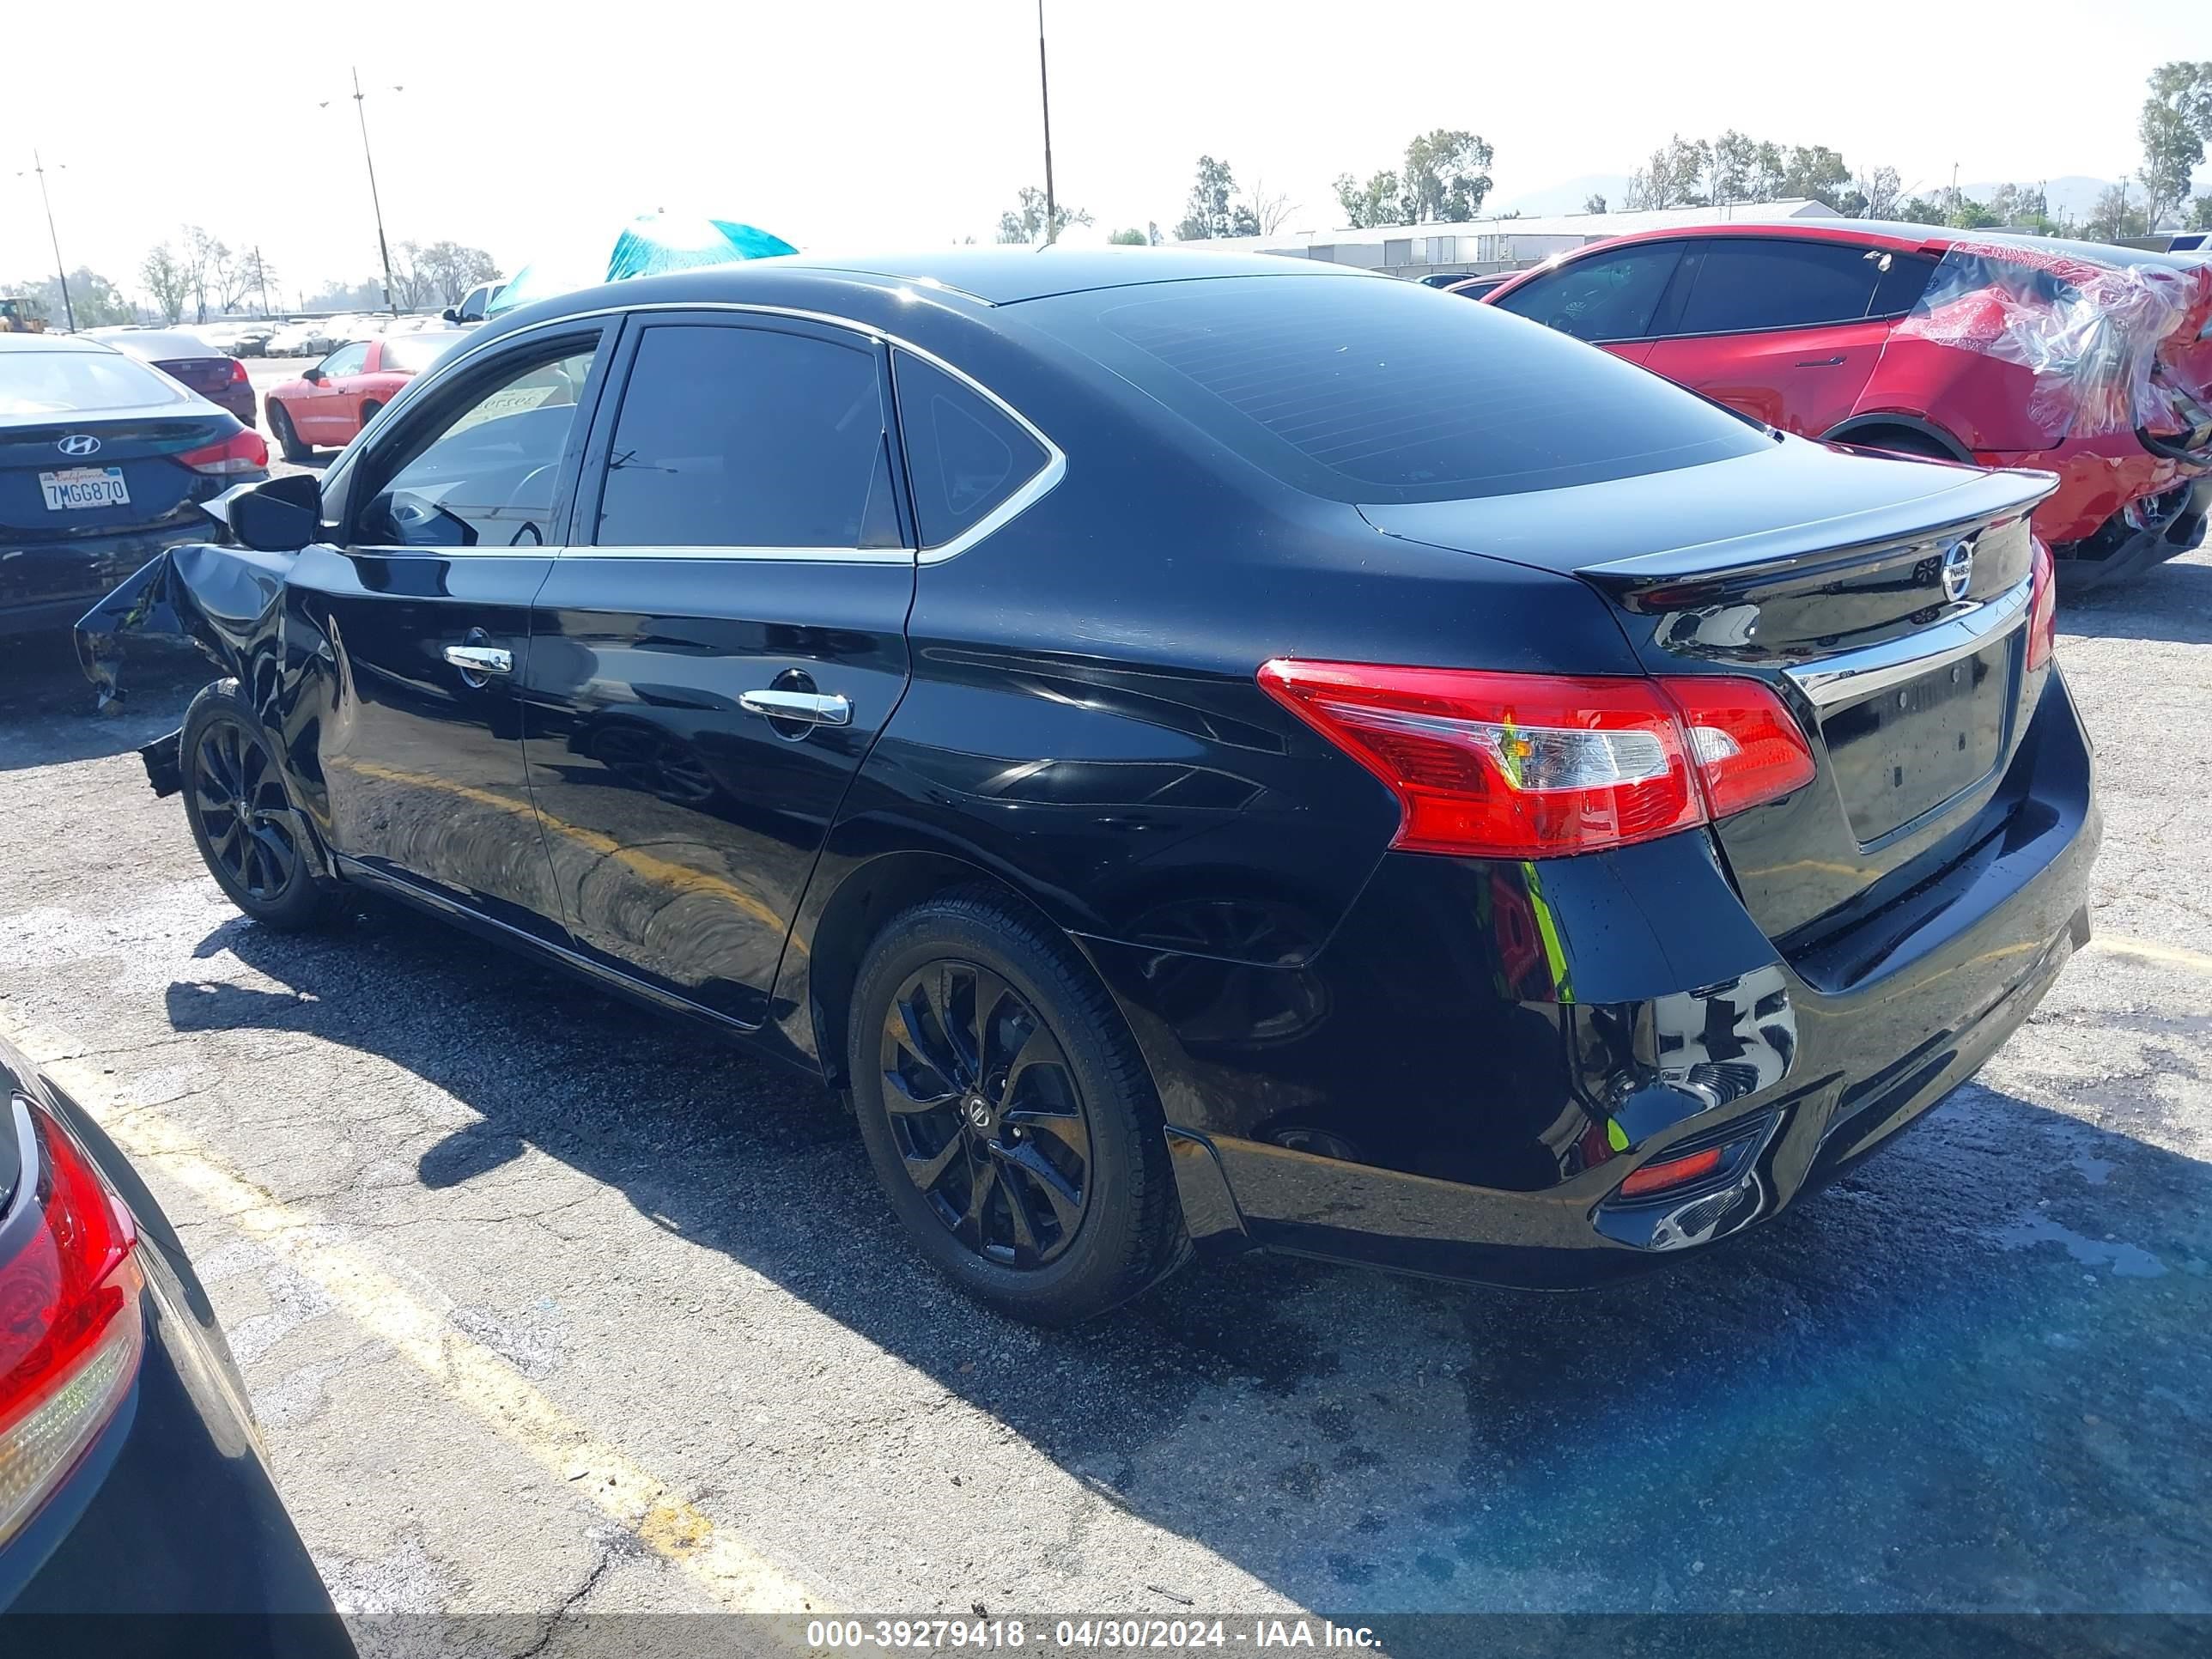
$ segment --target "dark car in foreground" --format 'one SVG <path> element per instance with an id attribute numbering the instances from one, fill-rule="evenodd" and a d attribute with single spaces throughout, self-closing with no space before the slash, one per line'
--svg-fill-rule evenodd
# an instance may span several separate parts
<path id="1" fill-rule="evenodd" d="M 79 652 L 103 680 L 132 628 L 190 634 L 226 675 L 145 757 L 234 903 L 273 927 L 313 926 L 353 886 L 388 893 L 747 1040 L 848 1091 L 889 1201 L 925 1255 L 994 1306 L 1046 1322 L 1091 1315 L 1146 1287 L 1187 1250 L 1254 1246 L 1523 1286 L 1588 1285 L 1741 1233 L 1883 1144 L 1971 1074 L 2033 1008 L 2079 941 L 2097 829 L 2088 745 L 2052 653 L 2053 574 L 2027 520 L 2051 478 L 1856 454 L 1769 430 L 1552 331 L 1415 284 L 1294 261 L 1140 250 L 1122 254 L 961 252 L 832 268 L 790 258 L 626 282 L 499 319 L 408 386 L 321 479 L 282 478 L 224 503 L 234 542 L 172 552 L 83 620 Z"/>
<path id="2" fill-rule="evenodd" d="M 242 1384 L 206 1297 L 170 1224 L 128 1163 L 88 1115 L 9 1045 L 0 1041 L 0 1642 L 14 1637 L 26 1651 L 189 1651 L 349 1656 L 354 1650 L 269 1476 Z"/>
<path id="3" fill-rule="evenodd" d="M 167 545 L 204 538 L 211 526 L 201 505 L 236 483 L 265 477 L 267 446 L 240 421 L 137 358 L 100 342 L 71 337 L 0 334 L 0 637 L 69 626 L 89 603 Z"/>
<path id="4" fill-rule="evenodd" d="M 149 363 L 197 393 L 226 410 L 249 429 L 257 424 L 255 398 L 248 374 L 242 362 L 198 335 L 184 330 L 129 329 L 100 336 L 103 342 Z"/>
<path id="5" fill-rule="evenodd" d="M 2051 471 L 2058 485 L 2035 518 L 2066 587 L 2087 588 L 2130 575 L 2199 544 L 2212 507 L 2212 270 L 2184 258 L 2111 246 L 1881 222 L 1813 220 L 1756 224 L 1722 220 L 1595 242 L 1490 289 L 1486 302 L 1571 333 L 1770 424 L 1794 433 L 1899 453 Z"/>

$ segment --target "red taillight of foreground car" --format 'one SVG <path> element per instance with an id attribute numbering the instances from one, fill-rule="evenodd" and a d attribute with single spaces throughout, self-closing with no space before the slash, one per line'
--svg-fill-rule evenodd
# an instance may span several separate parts
<path id="1" fill-rule="evenodd" d="M 2027 667 L 2032 672 L 2050 661 L 2055 649 L 2057 587 L 2053 556 L 2039 537 L 2032 537 L 2032 595 L 2028 627 Z"/>
<path id="2" fill-rule="evenodd" d="M 1277 659 L 1258 671 L 1262 688 L 1383 781 L 1399 799 L 1402 821 L 1393 844 L 1407 850 L 1476 856 L 1534 858 L 1583 853 L 1654 839 L 1776 799 L 1812 781 L 1815 764 L 1802 730 L 1771 691 L 1758 681 L 1726 677 L 1585 678 Z"/>
<path id="3" fill-rule="evenodd" d="M 257 432 L 243 428 L 221 442 L 180 453 L 175 459 L 182 464 L 204 474 L 227 475 L 265 471 L 268 459 L 267 444 Z"/>
<path id="4" fill-rule="evenodd" d="M 249 382 L 249 375 L 241 361 L 233 357 L 230 361 L 228 379 L 234 385 Z"/>
<path id="5" fill-rule="evenodd" d="M 18 1095 L 6 1103 L 9 1121 L 3 1132 L 23 1139 L 28 1151 L 21 1179 L 33 1184 L 21 1239 L 0 1264 L 0 1543 L 4 1543 L 67 1473 L 113 1413 L 136 1376 L 143 1342 L 136 1229 L 129 1215 L 70 1137 L 41 1109 Z"/>

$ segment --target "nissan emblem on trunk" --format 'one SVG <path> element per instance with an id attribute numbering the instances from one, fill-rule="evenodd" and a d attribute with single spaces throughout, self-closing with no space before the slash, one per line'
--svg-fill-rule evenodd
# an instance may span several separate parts
<path id="1" fill-rule="evenodd" d="M 1941 580 L 1947 600 L 1956 601 L 1964 598 L 1971 584 L 1974 549 L 1969 542 L 1962 540 L 1954 544 L 1944 554 L 1941 566 Z"/>
<path id="2" fill-rule="evenodd" d="M 67 436 L 58 441 L 57 447 L 62 453 L 74 457 L 88 456 L 97 453 L 101 447 L 101 441 L 97 436 L 88 434 L 76 434 Z"/>

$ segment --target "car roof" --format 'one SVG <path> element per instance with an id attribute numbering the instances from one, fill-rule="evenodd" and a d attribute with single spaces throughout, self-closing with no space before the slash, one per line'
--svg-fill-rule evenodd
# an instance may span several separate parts
<path id="1" fill-rule="evenodd" d="M 1898 250 L 1915 250 L 1939 253 L 1960 244 L 2013 246 L 2117 267 L 2154 264 L 2185 270 L 2191 262 L 2182 256 L 2100 243 L 1990 228 L 1965 228 L 1880 220 L 1824 217 L 1816 219 L 1741 221 L 1718 218 L 1702 223 L 1679 224 L 1604 239 L 1567 252 L 1560 262 L 1576 259 L 1600 248 L 1693 237 L 1728 237 L 1848 241 Z"/>
<path id="2" fill-rule="evenodd" d="M 957 294 L 988 306 L 1010 305 L 1074 292 L 1176 281 L 1261 276 L 1376 280 L 1379 273 L 1298 257 L 1132 246 L 1092 249 L 973 246 L 898 256 L 821 253 L 781 256 L 629 279 L 556 296 L 493 319 L 499 322 L 526 313 L 540 319 L 641 303 L 740 301 L 763 287 L 787 286 L 793 277 L 818 276 L 863 283 L 887 289 L 912 285 Z"/>
<path id="3" fill-rule="evenodd" d="M 173 360 L 192 356 L 212 357 L 224 355 L 196 333 L 183 330 L 133 330 L 116 336 L 112 343 L 118 349 L 149 361 Z"/>
<path id="4" fill-rule="evenodd" d="M 115 349 L 103 341 L 64 334 L 27 334 L 10 331 L 0 334 L 0 350 L 45 351 L 68 350 L 91 352 L 112 352 Z"/>

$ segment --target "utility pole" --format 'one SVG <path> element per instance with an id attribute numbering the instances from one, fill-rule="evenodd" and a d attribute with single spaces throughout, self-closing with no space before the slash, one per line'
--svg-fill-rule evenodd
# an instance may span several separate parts
<path id="1" fill-rule="evenodd" d="M 33 171 L 38 178 L 56 264 L 58 279 L 64 304 L 67 330 L 72 333 L 76 331 L 72 303 L 66 278 L 66 269 L 60 252 L 42 160 L 38 151 L 34 149 Z"/>
<path id="2" fill-rule="evenodd" d="M 1049 125 L 1048 75 L 1047 65 L 1043 0 L 1037 0 L 1041 97 L 1043 127 L 1045 207 L 1044 242 L 1048 246 L 1056 240 L 1056 212 Z"/>
<path id="3" fill-rule="evenodd" d="M 266 319 L 270 313 L 266 278 L 266 270 L 258 245 L 254 247 L 255 265 L 261 300 L 263 318 Z"/>
<path id="4" fill-rule="evenodd" d="M 356 66 L 352 69 L 354 88 L 351 96 L 356 103 L 375 220 L 382 270 L 386 305 L 397 317 L 398 309 L 394 297 L 389 253 L 365 117 L 365 94 L 362 88 Z"/>

